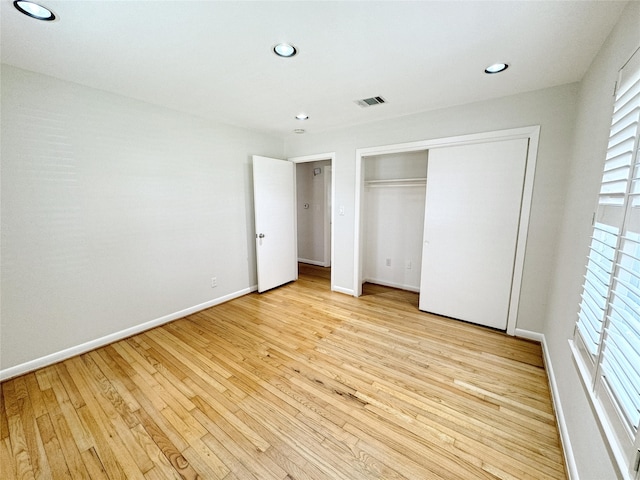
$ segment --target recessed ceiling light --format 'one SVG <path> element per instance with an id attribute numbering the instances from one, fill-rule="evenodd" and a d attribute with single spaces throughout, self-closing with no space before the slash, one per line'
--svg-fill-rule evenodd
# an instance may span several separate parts
<path id="1" fill-rule="evenodd" d="M 274 46 L 273 50 L 275 54 L 281 57 L 287 58 L 292 57 L 297 54 L 297 49 L 292 45 L 285 43 L 281 43 Z"/>
<path id="2" fill-rule="evenodd" d="M 303 113 L 296 115 L 296 117 L 295 118 L 299 120 L 306 120 L 310 117 L 309 116 Z"/>
<path id="3" fill-rule="evenodd" d="M 33 18 L 45 21 L 52 21 L 56 18 L 53 12 L 46 8 L 33 2 L 21 0 L 17 0 L 13 2 L 14 7 L 22 13 Z"/>
<path id="4" fill-rule="evenodd" d="M 488 74 L 494 74 L 502 72 L 507 69 L 509 65 L 505 63 L 496 63 L 485 68 L 484 72 Z"/>
<path id="5" fill-rule="evenodd" d="M 297 129 L 293 130 L 294 133 L 299 134 L 304 134 L 305 132 L 305 130 L 303 129 Z"/>

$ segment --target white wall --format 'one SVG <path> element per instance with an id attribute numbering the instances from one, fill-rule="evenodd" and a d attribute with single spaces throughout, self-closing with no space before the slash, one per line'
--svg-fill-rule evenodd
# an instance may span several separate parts
<path id="1" fill-rule="evenodd" d="M 326 206 L 327 202 L 326 194 L 327 190 L 327 168 L 331 162 L 327 161 L 297 163 L 296 168 L 297 222 L 298 261 L 324 266 L 330 262 L 330 258 L 325 258 L 325 254 L 331 251 L 326 248 L 327 235 L 325 230 L 331 226 L 327 224 Z M 320 173 L 314 176 L 314 169 L 320 168 Z"/>
<path id="2" fill-rule="evenodd" d="M 398 119 L 339 129 L 320 134 L 291 135 L 286 139 L 287 157 L 309 155 L 326 151 L 336 151 L 334 167 L 335 184 L 334 225 L 335 244 L 341 247 L 334 252 L 333 272 L 336 288 L 345 291 L 354 291 L 353 254 L 355 175 L 355 149 L 438 138 L 541 124 L 541 129 L 527 247 L 524 268 L 522 289 L 517 328 L 537 332 L 542 332 L 552 272 L 554 267 L 556 242 L 561 218 L 568 163 L 571 151 L 578 84 L 570 84 L 533 92 L 403 117 Z M 339 215 L 340 206 L 344 206 L 345 215 Z"/>
<path id="3" fill-rule="evenodd" d="M 365 181 L 375 180 L 396 179 L 426 178 L 428 151 L 422 151 L 404 152 L 367 156 L 363 157 L 363 170 Z"/>
<path id="4" fill-rule="evenodd" d="M 282 139 L 219 124 L 111 94 L 3 65 L 1 73 L 2 187 L 1 357 L 2 371 L 207 303 L 246 291 L 256 284 L 250 154 L 283 157 Z M 211 288 L 212 276 L 217 276 L 218 287 Z"/>
<path id="5" fill-rule="evenodd" d="M 575 458 L 581 480 L 596 480 L 618 478 L 611 462 L 569 351 L 567 341 L 573 335 L 591 231 L 591 221 L 599 188 L 607 144 L 613 103 L 613 91 L 618 71 L 635 50 L 640 46 L 640 2 L 630 2 L 617 25 L 595 59 L 580 85 L 574 148 L 566 189 L 566 201 L 562 225 L 558 232 L 556 262 L 552 278 L 552 286 L 544 330 Z"/>
<path id="6" fill-rule="evenodd" d="M 428 151 L 418 151 L 372 156 L 363 158 L 363 167 L 365 180 L 363 218 L 364 247 L 363 262 L 364 280 L 373 283 L 381 284 L 412 291 L 419 291 L 420 281 L 426 188 L 426 184 L 415 186 L 408 182 L 384 184 L 368 182 L 377 180 L 426 178 Z"/>

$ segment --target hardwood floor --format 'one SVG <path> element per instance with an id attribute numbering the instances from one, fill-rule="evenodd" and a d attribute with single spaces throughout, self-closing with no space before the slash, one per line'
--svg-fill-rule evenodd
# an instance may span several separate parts
<path id="1" fill-rule="evenodd" d="M 319 480 L 324 479 L 566 479 L 540 346 L 487 329 L 418 312 L 416 294 L 370 285 L 359 299 L 331 292 L 324 268 L 302 266 L 299 281 L 263 294 L 248 295 L 108 346 L 3 383 L 0 416 L 0 478 L 183 479 Z"/>

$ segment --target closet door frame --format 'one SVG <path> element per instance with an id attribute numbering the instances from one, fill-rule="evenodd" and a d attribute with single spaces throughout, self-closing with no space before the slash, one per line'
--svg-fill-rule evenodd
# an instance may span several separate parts
<path id="1" fill-rule="evenodd" d="M 355 196 L 354 242 L 354 297 L 362 296 L 364 240 L 362 234 L 363 230 L 364 162 L 368 156 L 397 153 L 428 150 L 434 148 L 465 145 L 512 139 L 528 139 L 529 143 L 525 171 L 521 212 L 521 217 L 519 225 L 513 278 L 507 323 L 507 334 L 515 336 L 517 324 L 517 315 L 524 263 L 524 259 L 531 206 L 535 170 L 539 139 L 540 125 L 533 126 L 434 139 L 414 142 L 363 148 L 356 149 Z"/>

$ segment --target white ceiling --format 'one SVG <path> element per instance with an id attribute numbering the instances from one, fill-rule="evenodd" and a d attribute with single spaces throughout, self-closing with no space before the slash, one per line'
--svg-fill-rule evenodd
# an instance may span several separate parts
<path id="1" fill-rule="evenodd" d="M 620 15 L 626 2 L 602 1 L 414 1 L 254 2 L 228 1 L 38 0 L 57 14 L 56 22 L 41 22 L 15 11 L 11 0 L 0 0 L 1 62 L 223 122 L 282 135 L 290 134 L 296 128 L 304 128 L 310 133 L 579 81 Z M 272 54 L 272 46 L 283 40 L 297 45 L 300 54 L 288 60 Z M 388 104 L 362 109 L 353 100 L 381 95 Z M 482 69 L 499 60 L 512 66 L 501 75 L 485 75 Z M 303 111 L 311 117 L 307 121 L 294 120 L 295 115 Z"/>

